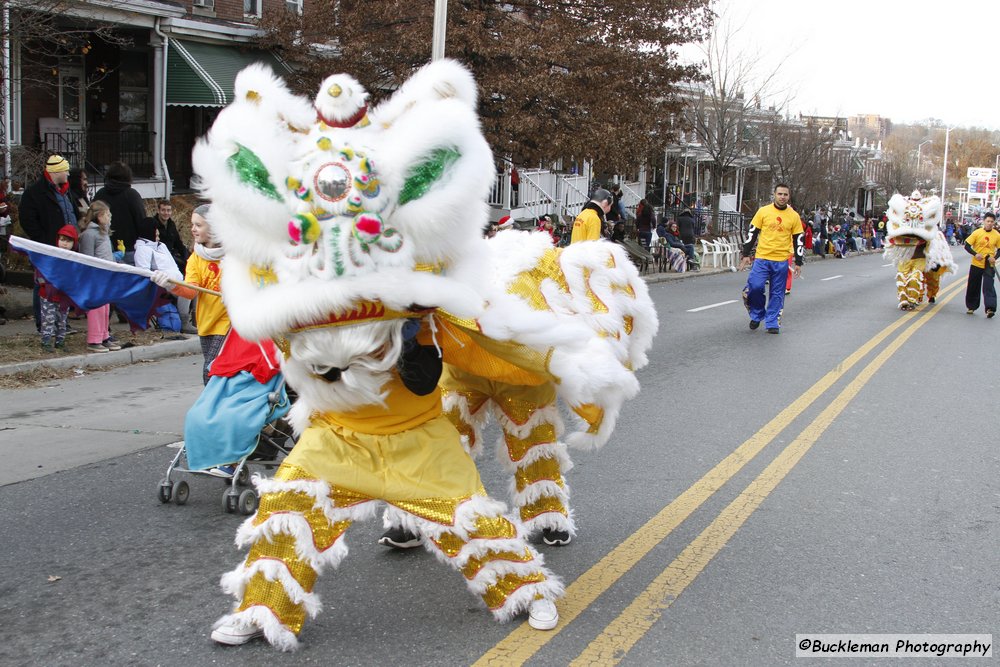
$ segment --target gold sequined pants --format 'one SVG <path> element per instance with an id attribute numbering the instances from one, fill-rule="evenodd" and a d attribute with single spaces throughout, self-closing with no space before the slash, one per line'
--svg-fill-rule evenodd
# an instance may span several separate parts
<path id="1" fill-rule="evenodd" d="M 550 383 L 537 386 L 512 385 L 475 376 L 453 366 L 446 365 L 439 384 L 442 390 L 445 414 L 463 436 L 470 452 L 477 456 L 483 448 L 481 431 L 492 411 L 502 428 L 504 446 L 498 450 L 498 457 L 513 476 L 511 484 L 511 501 L 525 527 L 532 532 L 547 528 L 575 534 L 575 526 L 569 506 L 569 488 L 562 473 L 572 467 L 565 445 L 559 438 L 563 427 L 558 414 L 554 389 Z"/>
<path id="2" fill-rule="evenodd" d="M 925 258 L 916 258 L 903 261 L 897 267 L 896 281 L 899 303 L 900 307 L 915 307 L 923 301 L 925 294 L 924 276 Z"/>
<path id="3" fill-rule="evenodd" d="M 939 291 L 941 278 L 946 271 L 945 267 L 939 267 L 932 271 L 928 271 L 924 270 L 923 275 L 926 295 L 928 299 L 936 298 Z"/>
<path id="4" fill-rule="evenodd" d="M 323 567 L 336 567 L 347 553 L 342 537 L 353 521 L 373 515 L 376 500 L 332 485 L 295 466 L 282 464 L 272 480 L 258 480 L 262 498 L 256 515 L 245 521 L 237 536 L 237 543 L 251 548 L 243 564 L 223 578 L 223 588 L 238 599 L 232 614 L 219 621 L 250 623 L 262 628 L 268 641 L 282 649 L 292 649 L 307 617 L 315 616 L 321 605 L 312 590 Z M 465 499 L 390 503 L 406 518 L 406 524 L 426 536 L 425 546 L 463 575 L 471 592 L 479 596 L 498 620 L 506 620 L 523 611 L 537 598 L 554 599 L 562 595 L 562 584 L 544 566 L 536 551 L 528 544 L 522 530 L 503 515 L 506 506 L 488 498 L 483 490 Z"/>

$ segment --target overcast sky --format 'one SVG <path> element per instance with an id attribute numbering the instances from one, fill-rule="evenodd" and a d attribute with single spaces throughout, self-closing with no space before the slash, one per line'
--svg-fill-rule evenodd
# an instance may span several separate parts
<path id="1" fill-rule="evenodd" d="M 977 126 L 1000 129 L 1000 0 L 716 0 L 716 10 L 740 28 L 733 41 L 760 57 L 762 71 L 773 71 L 784 57 L 780 79 L 794 97 L 789 105 L 791 111 L 819 115 L 879 114 L 901 124 L 934 117 L 954 126 Z"/>

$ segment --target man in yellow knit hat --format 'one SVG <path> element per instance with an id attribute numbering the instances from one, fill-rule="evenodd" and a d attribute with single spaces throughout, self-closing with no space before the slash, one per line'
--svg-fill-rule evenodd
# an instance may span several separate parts
<path id="1" fill-rule="evenodd" d="M 19 204 L 19 222 L 25 233 L 31 240 L 49 245 L 56 245 L 58 231 L 66 225 L 77 226 L 77 216 L 68 193 L 69 189 L 69 162 L 61 155 L 51 155 L 46 160 L 42 177 L 25 189 Z M 36 328 L 40 328 L 41 322 L 40 302 L 38 298 L 38 288 L 36 284 L 34 304 Z"/>

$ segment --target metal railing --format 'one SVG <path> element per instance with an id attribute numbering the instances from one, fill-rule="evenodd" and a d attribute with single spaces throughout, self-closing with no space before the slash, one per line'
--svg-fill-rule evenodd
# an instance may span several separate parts
<path id="1" fill-rule="evenodd" d="M 152 151 L 155 133 L 140 131 L 67 130 L 56 132 L 46 132 L 42 137 L 42 145 L 46 151 L 63 155 L 73 167 L 85 169 L 92 173 L 104 173 L 108 165 L 116 161 L 127 163 L 136 178 L 152 177 L 154 170 Z"/>
<path id="2" fill-rule="evenodd" d="M 735 212 L 720 211 L 713 225 L 711 209 L 691 209 L 695 219 L 695 236 L 702 236 L 708 235 L 717 236 L 726 236 L 733 234 L 744 235 L 749 221 L 748 216 Z M 678 207 L 666 208 L 666 213 L 671 219 L 675 219 L 685 209 Z"/>

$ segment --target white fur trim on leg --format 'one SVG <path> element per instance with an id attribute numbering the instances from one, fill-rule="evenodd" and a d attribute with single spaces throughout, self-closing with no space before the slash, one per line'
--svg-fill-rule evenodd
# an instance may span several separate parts
<path id="1" fill-rule="evenodd" d="M 226 615 L 217 620 L 213 625 L 213 630 L 225 625 L 252 625 L 262 630 L 267 641 L 274 647 L 286 652 L 295 650 L 299 648 L 299 643 L 296 636 L 290 629 L 283 625 L 270 609 L 262 605 L 256 605 L 244 610 Z"/>

